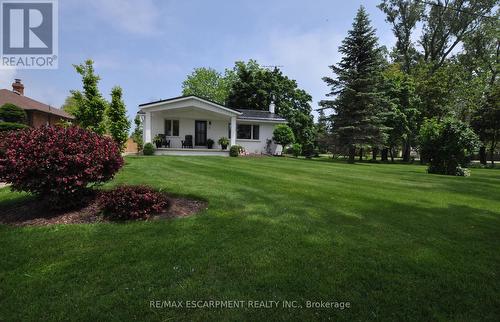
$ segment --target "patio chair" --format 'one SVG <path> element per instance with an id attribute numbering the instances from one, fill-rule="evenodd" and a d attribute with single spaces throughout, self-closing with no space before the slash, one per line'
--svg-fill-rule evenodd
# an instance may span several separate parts
<path id="1" fill-rule="evenodd" d="M 182 148 L 193 148 L 193 139 L 192 135 L 185 135 L 185 140 L 183 140 L 181 141 L 182 145 Z"/>
<path id="2" fill-rule="evenodd" d="M 166 147 L 170 148 L 170 140 L 167 140 L 166 135 L 164 134 L 158 134 L 158 135 L 160 138 L 160 146 L 162 147 Z"/>

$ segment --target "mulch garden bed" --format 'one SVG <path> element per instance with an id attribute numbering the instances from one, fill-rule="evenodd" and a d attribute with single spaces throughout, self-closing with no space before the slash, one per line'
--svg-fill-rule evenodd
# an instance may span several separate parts
<path id="1" fill-rule="evenodd" d="M 86 205 L 78 209 L 66 211 L 49 210 L 46 204 L 42 201 L 36 199 L 32 199 L 10 205 L 0 209 L 0 224 L 5 224 L 15 226 L 42 226 L 58 224 L 75 224 L 105 222 L 111 222 L 103 216 L 97 200 L 97 196 L 93 196 L 85 203 Z M 163 212 L 153 216 L 149 220 L 156 220 L 190 216 L 199 212 L 207 208 L 208 203 L 204 201 L 174 196 L 167 195 L 168 201 L 168 206 Z"/>

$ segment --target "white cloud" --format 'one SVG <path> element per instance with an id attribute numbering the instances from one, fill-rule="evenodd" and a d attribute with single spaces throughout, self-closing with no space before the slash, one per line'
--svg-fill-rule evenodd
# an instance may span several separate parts
<path id="1" fill-rule="evenodd" d="M 3 70 L 3 68 L 0 72 L 0 89 L 11 89 L 11 85 L 14 81 L 14 79 L 17 74 L 17 70 L 13 69 L 7 69 Z"/>

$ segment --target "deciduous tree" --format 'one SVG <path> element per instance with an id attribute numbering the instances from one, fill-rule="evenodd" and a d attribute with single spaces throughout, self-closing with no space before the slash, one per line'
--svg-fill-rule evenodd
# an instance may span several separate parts
<path id="1" fill-rule="evenodd" d="M 122 98 L 122 89 L 117 86 L 112 89 L 111 96 L 112 97 L 111 102 L 107 110 L 106 109 L 108 128 L 109 132 L 114 140 L 122 150 L 128 137 L 130 126 L 130 122 L 127 117 L 126 112 L 126 108 Z"/>
<path id="2" fill-rule="evenodd" d="M 93 131 L 100 134 L 104 134 L 106 130 L 106 125 L 104 120 L 107 103 L 101 94 L 98 87 L 98 83 L 100 79 L 95 73 L 92 60 L 86 60 L 83 64 L 77 65 L 73 65 L 77 73 L 81 75 L 83 84 L 83 92 L 76 90 L 71 91 L 74 100 L 76 104 L 75 115 L 75 123 L 82 127 Z"/>

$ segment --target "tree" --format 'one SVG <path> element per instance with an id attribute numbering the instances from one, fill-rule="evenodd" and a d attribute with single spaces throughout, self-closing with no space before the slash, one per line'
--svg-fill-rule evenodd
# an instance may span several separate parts
<path id="1" fill-rule="evenodd" d="M 423 23 L 422 34 L 419 43 L 423 49 L 423 59 L 427 62 L 433 63 L 433 69 L 435 70 L 444 64 L 446 60 L 453 52 L 456 47 L 469 35 L 475 32 L 487 18 L 497 3 L 496 0 L 438 0 L 434 2 L 430 1 L 426 4 L 423 19 Z"/>
<path id="2" fill-rule="evenodd" d="M 272 101 L 276 104 L 276 113 L 287 119 L 289 127 L 291 128 L 298 142 L 302 144 L 304 148 L 304 153 L 310 150 L 315 138 L 314 129 L 314 121 L 311 113 L 312 109 L 310 105 L 313 97 L 303 90 L 298 88 L 296 81 L 288 78 L 277 67 L 272 70 L 261 67 L 255 60 L 251 60 L 246 63 L 240 61 L 235 63 L 232 73 L 233 80 L 228 100 L 229 106 L 233 106 L 244 109 L 267 110 Z"/>
<path id="3" fill-rule="evenodd" d="M 77 103 L 73 95 L 69 95 L 65 100 L 65 101 L 61 107 L 61 109 L 68 113 L 69 114 L 75 116 L 78 108 Z"/>
<path id="4" fill-rule="evenodd" d="M 405 73 L 409 72 L 411 67 L 415 62 L 417 53 L 413 42 L 411 38 L 412 32 L 415 28 L 417 23 L 421 20 L 424 8 L 424 4 L 420 1 L 416 0 L 383 0 L 378 6 L 386 15 L 386 21 L 392 24 L 392 29 L 396 38 L 395 53 L 394 51 L 395 61 L 401 64 L 402 69 Z"/>
<path id="5" fill-rule="evenodd" d="M 492 92 L 487 94 L 485 101 L 476 112 L 473 118 L 472 125 L 478 134 L 482 144 L 481 148 L 486 149 L 486 146 L 489 144 L 490 159 L 492 167 L 494 166 L 494 156 L 500 137 L 500 86 L 493 87 Z M 480 156 L 482 163 L 485 165 L 486 155 Z"/>
<path id="6" fill-rule="evenodd" d="M 6 103 L 0 107 L 0 132 L 5 132 L 15 130 L 23 129 L 28 127 L 26 124 L 27 119 L 27 115 L 25 111 L 19 107 L 15 105 L 10 103 Z"/>
<path id="7" fill-rule="evenodd" d="M 184 81 L 182 85 L 182 95 L 194 95 L 205 98 L 214 102 L 224 105 L 227 103 L 232 78 L 229 75 L 227 70 L 225 75 L 223 75 L 212 68 L 200 67 L 202 68 L 196 68 Z"/>
<path id="8" fill-rule="evenodd" d="M 457 55 L 459 61 L 465 72 L 464 86 L 460 92 L 467 103 L 467 110 L 471 115 L 471 125 L 479 136 L 482 143 L 479 152 L 480 163 L 487 165 L 487 145 L 490 144 L 489 150 L 491 156 L 494 152 L 498 136 L 497 132 L 498 126 L 498 102 L 495 107 L 494 99 L 498 94 L 499 89 L 498 78 L 500 63 L 500 43 L 498 30 L 498 20 L 490 19 L 484 22 L 477 31 L 464 39 L 464 50 Z"/>
<path id="9" fill-rule="evenodd" d="M 437 117 L 442 120 L 450 115 L 468 123 L 474 111 L 484 100 L 485 93 L 489 91 L 486 80 L 490 75 L 494 80 L 498 63 L 498 13 L 493 13 L 496 8 L 497 0 L 432 0 L 428 1 L 410 0 L 383 0 L 378 7 L 386 14 L 386 20 L 393 24 L 393 32 L 397 39 L 394 51 L 395 61 L 402 63 L 402 71 L 415 79 L 416 94 L 420 99 L 418 106 L 420 116 L 414 129 L 418 129 L 425 118 Z M 404 145 L 404 160 L 408 159 L 408 146 Z M 418 39 L 418 46 L 414 46 L 412 39 Z M 414 30 L 419 30 L 420 35 L 413 35 Z M 420 22 L 421 28 L 414 28 Z M 462 45 L 463 51 L 459 50 Z"/>
<path id="10" fill-rule="evenodd" d="M 0 121 L 11 123 L 13 123 L 26 124 L 27 120 L 27 115 L 25 111 L 21 108 L 11 103 L 6 103 L 0 107 Z"/>
<path id="11" fill-rule="evenodd" d="M 104 134 L 106 130 L 106 123 L 104 119 L 107 106 L 107 103 L 100 93 L 98 88 L 99 76 L 95 74 L 92 60 L 87 60 L 83 64 L 77 65 L 73 65 L 78 74 L 82 75 L 83 88 L 83 92 L 77 91 L 71 91 L 76 104 L 75 115 L 75 122 L 80 126 L 100 134 Z"/>
<path id="12" fill-rule="evenodd" d="M 387 161 L 387 154 L 390 154 L 392 162 L 394 159 L 395 149 L 399 146 L 403 146 L 403 160 L 409 162 L 411 147 L 416 145 L 416 139 L 418 132 L 417 126 L 419 114 L 418 107 L 420 103 L 419 99 L 415 92 L 415 86 L 413 78 L 402 71 L 399 62 L 389 66 L 383 71 L 384 81 L 384 91 L 389 102 L 389 112 L 387 115 L 385 125 L 390 129 L 388 132 L 387 151 L 383 150 L 383 161 Z"/>
<path id="13" fill-rule="evenodd" d="M 381 73 L 383 62 L 381 58 L 381 48 L 377 46 L 378 40 L 375 35 L 375 31 L 370 25 L 370 21 L 364 8 L 360 6 L 351 29 L 339 48 L 339 52 L 343 54 L 341 61 L 336 65 L 330 66 L 336 78 L 324 77 L 323 80 L 332 88 L 328 96 L 336 96 L 335 100 L 325 100 L 321 102 L 322 106 L 334 109 L 335 113 L 332 117 L 334 127 L 333 131 L 337 142 L 348 149 L 349 162 L 353 163 L 357 147 L 361 149 L 365 146 L 377 147 L 385 142 L 385 128 L 383 124 L 382 110 Z"/>
<path id="14" fill-rule="evenodd" d="M 112 99 L 110 104 L 107 110 L 107 119 L 109 132 L 114 140 L 122 150 L 128 137 L 130 126 L 130 122 L 127 117 L 126 112 L 126 108 L 124 103 L 122 99 L 122 89 L 117 86 L 112 89 L 111 95 Z"/>
<path id="15" fill-rule="evenodd" d="M 320 153 L 326 153 L 330 151 L 332 143 L 331 139 L 331 135 L 329 118 L 325 114 L 324 109 L 318 109 L 319 116 L 318 117 L 318 121 L 315 125 L 316 133 L 315 145 L 316 144 L 318 148 Z"/>
<path id="16" fill-rule="evenodd" d="M 143 127 L 141 119 L 139 115 L 137 115 L 134 119 L 135 127 L 134 132 L 133 130 L 132 137 L 133 141 L 137 144 L 138 147 L 138 151 L 142 151 L 144 143 L 143 140 Z"/>
<path id="17" fill-rule="evenodd" d="M 460 168 L 467 165 L 469 156 L 479 147 L 479 139 L 472 129 L 467 124 L 452 118 L 447 118 L 442 121 L 435 119 L 428 119 L 424 122 L 420 131 L 419 142 L 421 157 L 429 163 L 428 172 L 449 175 L 463 175 L 467 174 Z"/>
<path id="18" fill-rule="evenodd" d="M 294 142 L 295 142 L 295 138 L 294 134 L 292 130 L 289 126 L 282 124 L 281 124 L 277 126 L 276 127 L 273 132 L 273 141 L 274 141 L 278 144 L 282 145 L 283 149 L 283 150 L 290 144 Z"/>

